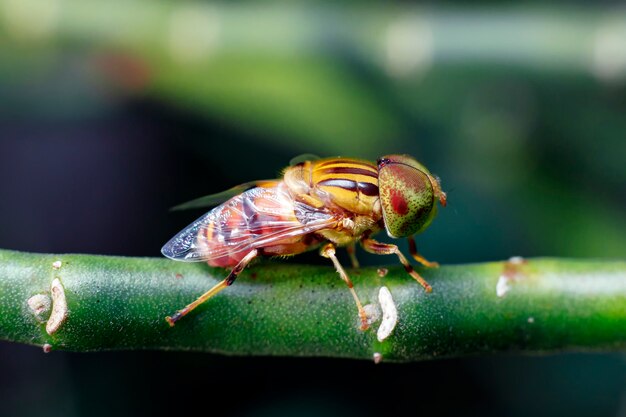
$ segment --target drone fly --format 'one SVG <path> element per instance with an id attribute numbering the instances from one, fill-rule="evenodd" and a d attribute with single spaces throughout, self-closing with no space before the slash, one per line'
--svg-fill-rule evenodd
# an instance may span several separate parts
<path id="1" fill-rule="evenodd" d="M 440 181 L 423 166 L 409 155 L 388 155 L 379 159 L 376 164 L 363 160 L 339 157 L 298 162 L 285 169 L 281 179 L 258 181 L 244 184 L 223 193 L 198 199 L 178 207 L 185 208 L 203 206 L 230 198 L 201 217 L 172 238 L 162 249 L 162 254 L 173 260 L 190 262 L 203 261 L 214 267 L 232 268 L 226 278 L 214 286 L 193 302 L 166 319 L 171 326 L 199 305 L 232 284 L 243 269 L 254 259 L 260 256 L 294 255 L 319 247 L 320 255 L 331 260 L 340 277 L 347 285 L 355 301 L 363 330 L 368 328 L 367 317 L 350 279 L 336 257 L 336 247 L 346 247 L 354 268 L 359 266 L 354 253 L 356 241 L 369 253 L 384 255 L 396 254 L 406 271 L 429 293 L 433 289 L 414 269 L 396 245 L 377 242 L 371 236 L 384 229 L 391 238 L 408 237 L 410 254 L 417 262 L 428 267 L 436 267 L 436 263 L 428 261 L 417 252 L 413 235 L 422 231 L 430 224 L 437 212 L 437 199 L 442 206 L 446 206 L 446 194 L 441 190 Z"/>

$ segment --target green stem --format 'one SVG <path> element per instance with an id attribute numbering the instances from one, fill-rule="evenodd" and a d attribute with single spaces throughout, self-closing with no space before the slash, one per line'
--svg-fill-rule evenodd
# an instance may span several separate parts
<path id="1" fill-rule="evenodd" d="M 626 262 L 582 261 L 555 259 L 533 259 L 521 264 L 505 262 L 449 266 L 419 271 L 434 287 L 429 295 L 400 268 L 391 268 L 385 277 L 380 277 L 375 267 L 349 271 L 363 303 L 378 305 L 379 289 L 384 285 L 391 291 L 398 313 L 398 322 L 392 334 L 381 343 L 377 339 L 378 319 L 366 332 L 360 331 L 356 308 L 349 292 L 332 268 L 265 262 L 245 270 L 236 283 L 169 328 L 164 318 L 194 299 L 226 275 L 224 270 L 210 268 L 203 264 L 185 264 L 162 259 L 75 255 L 31 254 L 0 250 L 0 339 L 49 347 L 57 350 L 86 351 L 121 349 L 150 349 L 191 350 L 242 355 L 328 356 L 371 359 L 376 351 L 387 360 L 405 361 L 506 351 L 527 352 L 547 352 L 563 350 L 613 350 L 626 348 Z M 56 292 L 52 313 L 55 324 L 50 322 L 44 301 L 51 298 L 51 285 L 57 278 L 61 285 Z M 65 296 L 67 311 L 63 312 L 61 295 Z M 41 308 L 38 319 L 33 309 Z"/>

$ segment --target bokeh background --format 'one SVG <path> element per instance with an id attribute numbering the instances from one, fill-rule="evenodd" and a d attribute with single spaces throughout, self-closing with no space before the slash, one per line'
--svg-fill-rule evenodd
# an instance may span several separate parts
<path id="1" fill-rule="evenodd" d="M 454 2 L 426 6 L 408 2 L 280 3 L 147 0 L 0 0 L 0 248 L 39 252 L 71 252 L 158 257 L 161 245 L 200 213 L 168 213 L 170 206 L 253 179 L 274 178 L 293 156 L 303 153 L 373 159 L 388 153 L 411 153 L 442 178 L 450 204 L 417 242 L 426 257 L 447 264 L 507 259 L 511 255 L 625 259 L 626 249 L 626 8 L 617 2 L 573 3 Z M 0 343 L 0 416 L 186 415 L 193 412 L 218 416 L 367 416 L 390 415 L 485 416 L 626 416 L 626 360 L 623 354 L 569 354 L 529 357 L 514 354 L 397 365 L 328 359 L 246 358 L 174 352 L 42 353 L 39 348 Z M 362 262 L 371 265 L 394 261 L 359 253 Z M 313 252 L 286 262 L 323 262 Z"/>

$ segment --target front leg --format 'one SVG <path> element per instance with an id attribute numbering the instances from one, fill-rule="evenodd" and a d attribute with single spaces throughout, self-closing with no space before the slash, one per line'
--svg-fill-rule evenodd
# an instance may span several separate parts
<path id="1" fill-rule="evenodd" d="M 412 235 L 407 239 L 409 244 L 409 251 L 413 258 L 418 262 L 424 266 L 431 268 L 435 268 L 439 267 L 439 263 L 429 261 L 420 254 L 418 253 L 415 241 Z"/>
<path id="2" fill-rule="evenodd" d="M 365 238 L 361 240 L 362 247 L 368 252 L 380 255 L 385 255 L 396 254 L 407 272 L 424 288 L 426 292 L 431 292 L 432 288 L 414 269 L 396 245 L 378 242 L 370 238 Z"/>

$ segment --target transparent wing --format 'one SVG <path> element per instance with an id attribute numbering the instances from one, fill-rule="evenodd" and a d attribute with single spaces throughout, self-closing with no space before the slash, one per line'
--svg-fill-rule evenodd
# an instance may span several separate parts
<path id="1" fill-rule="evenodd" d="M 305 153 L 305 154 L 298 155 L 291 159 L 289 163 L 289 167 L 294 166 L 302 162 L 309 161 L 315 161 L 320 159 L 320 157 L 314 154 L 309 153 Z"/>
<path id="2" fill-rule="evenodd" d="M 247 182 L 233 187 L 227 190 L 218 193 L 205 196 L 181 204 L 171 208 L 170 211 L 176 211 L 200 208 L 212 207 L 222 203 L 235 196 L 255 187 L 267 187 L 276 186 L 278 180 L 274 179 L 272 180 L 259 180 Z"/>
<path id="3" fill-rule="evenodd" d="M 180 204 L 171 208 L 170 211 L 178 211 L 191 209 L 211 207 L 222 203 L 235 196 L 255 187 L 275 187 L 279 180 L 275 179 L 269 180 L 259 180 L 247 182 L 233 187 L 227 190 L 217 193 L 205 196 Z M 293 166 L 305 161 L 313 161 L 318 160 L 321 158 L 315 154 L 305 153 L 296 156 L 289 161 L 289 166 Z"/>
<path id="4" fill-rule="evenodd" d="M 199 261 L 217 261 L 224 258 L 235 259 L 245 256 L 250 250 L 283 243 L 293 243 L 300 236 L 335 226 L 340 219 L 333 213 L 323 209 L 317 209 L 303 203 L 294 201 L 288 193 L 283 183 L 276 187 L 265 188 L 261 187 L 254 188 L 234 197 L 201 217 L 171 239 L 162 249 L 162 254 L 171 259 L 190 262 Z"/>

